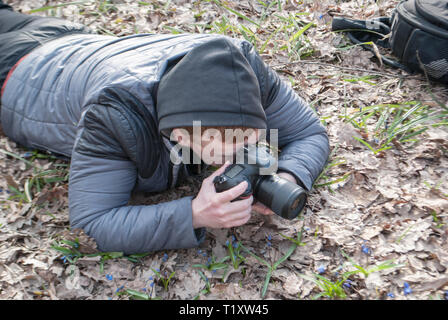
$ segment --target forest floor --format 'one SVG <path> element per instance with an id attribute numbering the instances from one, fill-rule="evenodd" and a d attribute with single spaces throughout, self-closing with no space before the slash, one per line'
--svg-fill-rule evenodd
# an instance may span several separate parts
<path id="1" fill-rule="evenodd" d="M 218 33 L 251 41 L 265 61 L 309 103 L 327 128 L 332 151 L 329 163 L 314 186 L 306 208 L 300 218 L 291 221 L 275 216 L 265 217 L 254 213 L 247 225 L 231 229 L 209 229 L 200 248 L 163 251 L 125 257 L 121 252 L 98 252 L 94 241 L 78 230 L 69 229 L 67 189 L 69 164 L 42 152 L 22 148 L 4 135 L 0 134 L 0 299 L 321 299 L 448 299 L 448 138 L 447 121 L 448 89 L 427 80 L 424 75 L 412 75 L 380 64 L 373 53 L 349 42 L 344 34 L 330 31 L 332 16 L 343 16 L 364 19 L 390 14 L 399 1 L 217 1 L 47 1 L 7 0 L 17 11 L 45 16 L 55 16 L 82 23 L 102 34 L 124 36 L 136 33 Z M 196 179 L 175 189 L 161 193 L 135 195 L 133 203 L 151 204 L 168 201 L 197 193 L 201 180 Z"/>

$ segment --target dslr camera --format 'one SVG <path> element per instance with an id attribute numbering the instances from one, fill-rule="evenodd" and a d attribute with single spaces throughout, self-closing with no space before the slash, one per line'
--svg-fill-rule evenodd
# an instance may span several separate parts
<path id="1" fill-rule="evenodd" d="M 245 180 L 249 185 L 243 194 L 233 201 L 244 199 L 252 195 L 260 202 L 271 209 L 275 213 L 283 218 L 290 220 L 296 218 L 305 206 L 307 199 L 307 192 L 302 187 L 283 178 L 274 173 L 266 174 L 262 174 L 275 165 L 277 160 L 271 155 L 267 147 L 258 145 L 244 146 L 237 154 L 237 162 L 241 162 L 240 158 L 243 158 L 243 163 L 235 163 L 227 167 L 224 173 L 214 178 L 213 182 L 217 192 L 222 192 L 232 188 Z"/>

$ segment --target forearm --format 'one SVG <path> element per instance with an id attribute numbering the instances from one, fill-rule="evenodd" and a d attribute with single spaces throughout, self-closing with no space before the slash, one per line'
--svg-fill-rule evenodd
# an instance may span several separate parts
<path id="1" fill-rule="evenodd" d="M 283 147 L 279 155 L 278 168 L 278 172 L 286 172 L 291 174 L 298 180 L 303 183 L 304 187 L 309 191 L 325 165 L 327 161 L 329 153 L 329 145 L 328 138 L 325 132 L 310 136 L 304 139 L 293 141 Z"/>
<path id="2" fill-rule="evenodd" d="M 128 254 L 145 252 L 164 249 L 183 248 L 197 246 L 202 239 L 201 236 L 196 237 L 192 222 L 191 197 L 181 199 L 149 206 L 128 206 L 131 190 L 135 187 L 136 175 L 136 168 L 132 162 L 125 160 L 114 160 L 91 157 L 74 152 L 72 159 L 69 188 L 69 199 L 70 223 L 72 228 L 80 228 L 97 241 L 98 247 L 101 251 L 120 251 Z"/>
<path id="3" fill-rule="evenodd" d="M 197 247 L 204 237 L 204 229 L 194 229 L 192 222 L 191 197 L 186 197 L 177 200 L 149 206 L 125 206 L 97 212 L 92 212 L 89 217 L 81 220 L 74 219 L 73 228 L 79 227 L 85 230 L 85 232 L 96 240 L 99 250 L 104 251 L 117 251 L 128 254 L 148 252 L 166 249 L 175 249 Z"/>

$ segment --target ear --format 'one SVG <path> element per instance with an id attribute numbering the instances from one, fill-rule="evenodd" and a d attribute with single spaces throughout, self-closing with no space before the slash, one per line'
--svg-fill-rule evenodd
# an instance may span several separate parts
<path id="1" fill-rule="evenodd" d="M 189 132 L 186 130 L 182 128 L 174 128 L 171 133 L 170 138 L 171 141 L 176 142 L 182 146 L 186 147 L 190 147 L 191 142 L 191 138 Z"/>

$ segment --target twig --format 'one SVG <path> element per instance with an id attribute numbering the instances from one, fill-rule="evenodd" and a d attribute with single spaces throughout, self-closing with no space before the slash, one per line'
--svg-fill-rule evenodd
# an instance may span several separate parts
<path id="1" fill-rule="evenodd" d="M 419 75 L 412 76 L 410 75 L 406 75 L 404 76 L 396 74 L 389 73 L 371 70 L 368 70 L 360 68 L 346 67 L 328 63 L 325 63 L 317 61 L 294 61 L 292 62 L 284 63 L 275 65 L 271 65 L 271 68 L 283 67 L 288 65 L 301 63 L 304 64 L 313 64 L 320 65 L 337 69 L 352 71 L 367 73 L 379 75 L 392 78 L 409 79 L 413 78 L 422 80 L 422 77 Z"/>
<path id="2" fill-rule="evenodd" d="M 51 282 L 50 285 L 49 289 L 47 290 L 49 294 L 51 300 L 59 300 L 56 295 L 56 290 L 53 282 Z"/>
<path id="3" fill-rule="evenodd" d="M 427 72 L 425 65 L 422 63 L 419 53 L 418 49 L 416 52 L 416 57 L 419 63 L 420 68 L 421 68 L 424 73 L 424 74 L 429 86 L 431 85 L 430 79 Z"/>

